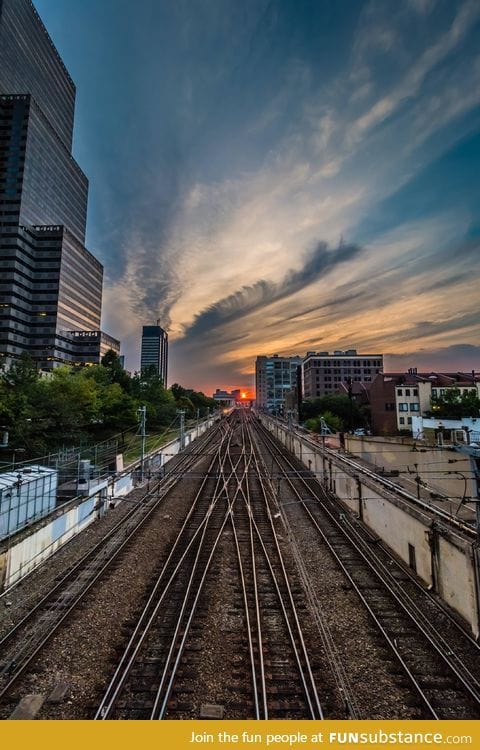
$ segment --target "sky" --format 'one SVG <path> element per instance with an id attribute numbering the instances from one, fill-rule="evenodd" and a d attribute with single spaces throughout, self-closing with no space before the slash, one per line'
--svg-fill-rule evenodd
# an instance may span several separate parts
<path id="1" fill-rule="evenodd" d="M 90 181 L 87 246 L 105 266 L 102 328 L 121 340 L 128 370 L 138 370 L 141 326 L 159 321 L 169 331 L 169 381 L 210 393 L 217 387 L 252 389 L 255 356 L 357 348 L 359 353 L 384 353 L 386 370 L 480 370 L 480 2 L 471 0 L 135 0 L 36 0 L 36 6 L 77 87 L 74 155 Z"/>

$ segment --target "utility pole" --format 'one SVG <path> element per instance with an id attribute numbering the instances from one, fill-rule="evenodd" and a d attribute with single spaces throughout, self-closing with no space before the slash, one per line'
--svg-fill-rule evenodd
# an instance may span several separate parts
<path id="1" fill-rule="evenodd" d="M 145 447 L 146 429 L 146 406 L 138 407 L 138 412 L 140 415 L 140 425 L 141 447 L 141 469 L 140 480 L 143 484 L 144 478 Z"/>
<path id="2" fill-rule="evenodd" d="M 180 417 L 180 451 L 184 450 L 185 446 L 185 410 L 178 410 L 178 413 Z"/>
<path id="3" fill-rule="evenodd" d="M 353 429 L 353 397 L 352 378 L 347 376 L 346 380 L 348 387 L 349 409 L 349 413 L 350 431 L 354 430 Z"/>
<path id="4" fill-rule="evenodd" d="M 418 464 L 415 463 L 414 465 L 416 473 L 415 482 L 416 482 L 417 490 L 417 499 L 420 500 L 421 498 L 421 492 L 420 490 L 422 483 L 418 470 Z"/>

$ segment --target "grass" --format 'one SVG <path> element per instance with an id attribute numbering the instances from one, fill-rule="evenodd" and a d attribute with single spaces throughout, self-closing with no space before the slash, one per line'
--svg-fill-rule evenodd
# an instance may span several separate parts
<path id="1" fill-rule="evenodd" d="M 141 437 L 138 435 L 126 435 L 125 448 L 119 447 L 119 452 L 123 452 L 124 465 L 127 466 L 137 460 L 141 457 Z M 163 434 L 147 435 L 145 439 L 145 455 L 154 450 L 159 448 L 174 439 L 178 436 L 178 430 L 168 430 Z"/>

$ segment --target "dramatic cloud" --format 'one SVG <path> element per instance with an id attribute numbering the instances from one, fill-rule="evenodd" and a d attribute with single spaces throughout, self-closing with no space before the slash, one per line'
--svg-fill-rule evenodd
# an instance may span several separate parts
<path id="1" fill-rule="evenodd" d="M 319 242 L 317 246 L 301 269 L 296 271 L 290 270 L 281 281 L 277 283 L 260 280 L 249 286 L 244 286 L 238 291 L 214 303 L 195 317 L 193 323 L 186 328 L 185 335 L 191 337 L 213 333 L 220 326 L 240 319 L 251 313 L 266 307 L 272 303 L 277 302 L 292 295 L 318 280 L 336 266 L 353 259 L 359 254 L 360 248 L 353 245 L 341 245 L 335 251 L 329 250 L 326 242 Z"/>
<path id="2" fill-rule="evenodd" d="M 138 0 L 134 14 L 128 2 L 108 0 L 66 4 L 37 0 L 37 5 L 78 87 L 75 153 L 90 178 L 89 245 L 105 265 L 104 328 L 121 339 L 129 369 L 138 369 L 141 325 L 160 319 L 171 335 L 170 379 L 211 391 L 216 386 L 250 385 L 256 355 L 272 352 L 302 354 L 308 349 L 352 348 L 391 353 L 414 367 L 416 352 L 424 367 L 439 360 L 478 363 L 480 284 L 478 206 L 480 202 L 480 4 L 474 0 L 431 0 L 292 3 L 281 0 L 158 3 L 154 0 Z"/>

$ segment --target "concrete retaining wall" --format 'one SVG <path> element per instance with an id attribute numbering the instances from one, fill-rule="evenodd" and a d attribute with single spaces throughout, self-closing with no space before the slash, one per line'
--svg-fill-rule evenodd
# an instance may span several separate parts
<path id="1" fill-rule="evenodd" d="M 344 465 L 340 459 L 324 451 L 310 439 L 298 433 L 289 432 L 287 427 L 262 414 L 261 421 L 290 452 L 294 453 L 307 468 L 316 473 L 318 480 L 350 509 L 358 515 L 368 527 L 394 551 L 398 557 L 415 570 L 424 583 L 435 591 L 468 622 L 475 637 L 480 635 L 479 577 L 475 541 L 464 536 L 457 530 L 400 497 L 386 493 L 370 478 L 357 473 Z"/>
<path id="2" fill-rule="evenodd" d="M 474 460 L 469 456 L 460 454 L 449 447 L 425 447 L 419 442 L 413 442 L 409 439 L 402 443 L 394 439 L 389 440 L 377 437 L 358 437 L 345 435 L 346 447 L 348 451 L 377 467 L 389 470 L 396 469 L 404 474 L 411 473 L 414 488 L 414 477 L 418 474 L 429 489 L 454 498 L 457 502 L 462 496 L 475 497 L 477 493 Z"/>
<path id="3" fill-rule="evenodd" d="M 87 498 L 75 498 L 45 517 L 30 530 L 23 530 L 4 542 L 0 550 L 0 591 L 11 586 L 34 569 L 95 520 L 108 511 L 109 503 L 115 500 L 116 504 L 133 489 L 135 482 L 138 478 L 140 462 L 136 461 L 119 475 L 110 477 L 95 485 Z M 180 452 L 180 441 L 177 439 L 164 445 L 146 456 L 145 465 L 145 477 L 157 470 Z M 185 445 L 187 446 L 212 426 L 216 418 L 212 417 L 185 434 Z"/>

